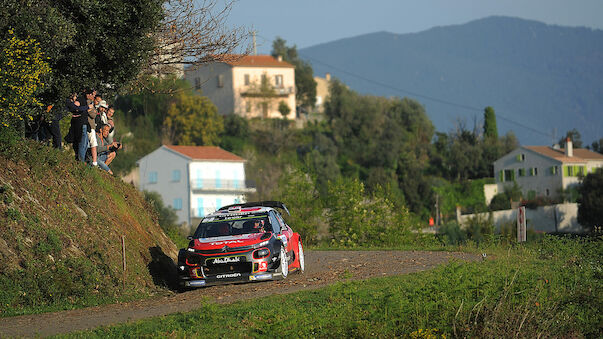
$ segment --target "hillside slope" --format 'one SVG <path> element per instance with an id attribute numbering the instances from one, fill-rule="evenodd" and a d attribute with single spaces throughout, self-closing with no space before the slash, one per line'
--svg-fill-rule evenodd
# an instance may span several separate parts
<path id="1" fill-rule="evenodd" d="M 353 89 L 362 93 L 386 96 L 407 96 L 421 101 L 438 130 L 448 132 L 454 128 L 458 118 L 466 119 L 467 127 L 472 128 L 474 116 L 481 120 L 483 107 L 493 106 L 498 114 L 499 130 L 504 133 L 512 129 L 523 144 L 550 144 L 553 140 L 548 134 L 557 129 L 556 139 L 572 128 L 578 128 L 587 144 L 603 136 L 603 124 L 600 119 L 603 105 L 603 30 L 597 30 L 547 25 L 539 22 L 507 17 L 490 17 L 460 25 L 438 27 L 414 34 L 399 34 L 380 32 L 345 39 L 301 49 L 299 54 L 311 63 L 317 76 L 328 72 L 341 79 Z M 430 98 L 461 104 L 461 107 L 441 102 Z M 512 123 L 504 117 L 520 124 Z M 389 86 L 380 86 L 376 82 Z"/>
<path id="2" fill-rule="evenodd" d="M 138 298 L 158 293 L 169 281 L 159 274 L 157 268 L 163 265 L 169 269 L 170 257 L 174 258 L 177 250 L 172 242 L 161 230 L 151 208 L 135 188 L 99 170 L 74 161 L 71 152 L 61 152 L 32 141 L 23 140 L 0 128 L 0 304 L 1 316 L 78 307 Z M 122 235 L 125 239 L 126 257 L 126 270 L 124 274 L 122 258 Z"/>

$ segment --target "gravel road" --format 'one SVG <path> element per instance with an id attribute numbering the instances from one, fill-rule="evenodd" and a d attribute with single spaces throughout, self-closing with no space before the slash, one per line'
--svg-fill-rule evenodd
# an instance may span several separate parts
<path id="1" fill-rule="evenodd" d="M 319 288 L 340 281 L 350 279 L 361 279 L 410 273 L 429 269 L 453 259 L 472 261 L 480 259 L 478 255 L 465 253 L 414 251 L 306 251 L 306 270 L 305 274 L 293 273 L 285 280 L 243 284 L 214 286 L 171 295 L 132 302 L 107 305 L 82 309 L 16 317 L 0 318 L 0 336 L 37 337 L 66 333 L 122 323 L 180 312 L 191 311 L 201 306 L 205 297 L 217 303 L 226 303 L 265 296 Z"/>

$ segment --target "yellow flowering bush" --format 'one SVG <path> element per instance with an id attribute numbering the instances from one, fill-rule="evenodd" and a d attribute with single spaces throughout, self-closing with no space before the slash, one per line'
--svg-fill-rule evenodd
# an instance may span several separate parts
<path id="1" fill-rule="evenodd" d="M 14 32 L 11 28 L 8 33 L 8 39 L 0 43 L 0 124 L 3 126 L 8 126 L 13 122 L 25 119 L 33 119 L 30 108 L 43 105 L 35 98 L 35 93 L 45 86 L 41 78 L 51 73 L 51 69 L 42 52 L 38 44 L 35 40 L 30 38 L 23 40 L 15 36 Z"/>

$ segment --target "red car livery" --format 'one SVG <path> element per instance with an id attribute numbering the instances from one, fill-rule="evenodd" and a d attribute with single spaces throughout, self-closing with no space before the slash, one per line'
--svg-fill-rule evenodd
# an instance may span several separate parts
<path id="1" fill-rule="evenodd" d="M 283 203 L 275 201 L 264 201 L 225 206 L 213 213 L 204 217 L 193 235 L 189 237 L 190 242 L 188 247 L 179 251 L 178 264 L 182 286 L 187 287 L 199 287 L 213 284 L 278 279 L 285 279 L 289 273 L 297 270 L 303 272 L 305 268 L 303 248 L 300 235 L 292 230 L 286 223 L 276 208 L 289 212 Z"/>

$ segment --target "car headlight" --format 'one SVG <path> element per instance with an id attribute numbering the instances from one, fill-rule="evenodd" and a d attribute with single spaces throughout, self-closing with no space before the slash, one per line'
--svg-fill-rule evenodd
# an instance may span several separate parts
<path id="1" fill-rule="evenodd" d="M 261 249 L 254 252 L 253 253 L 253 258 L 256 259 L 260 259 L 265 257 L 269 255 L 270 251 L 267 249 Z"/>

